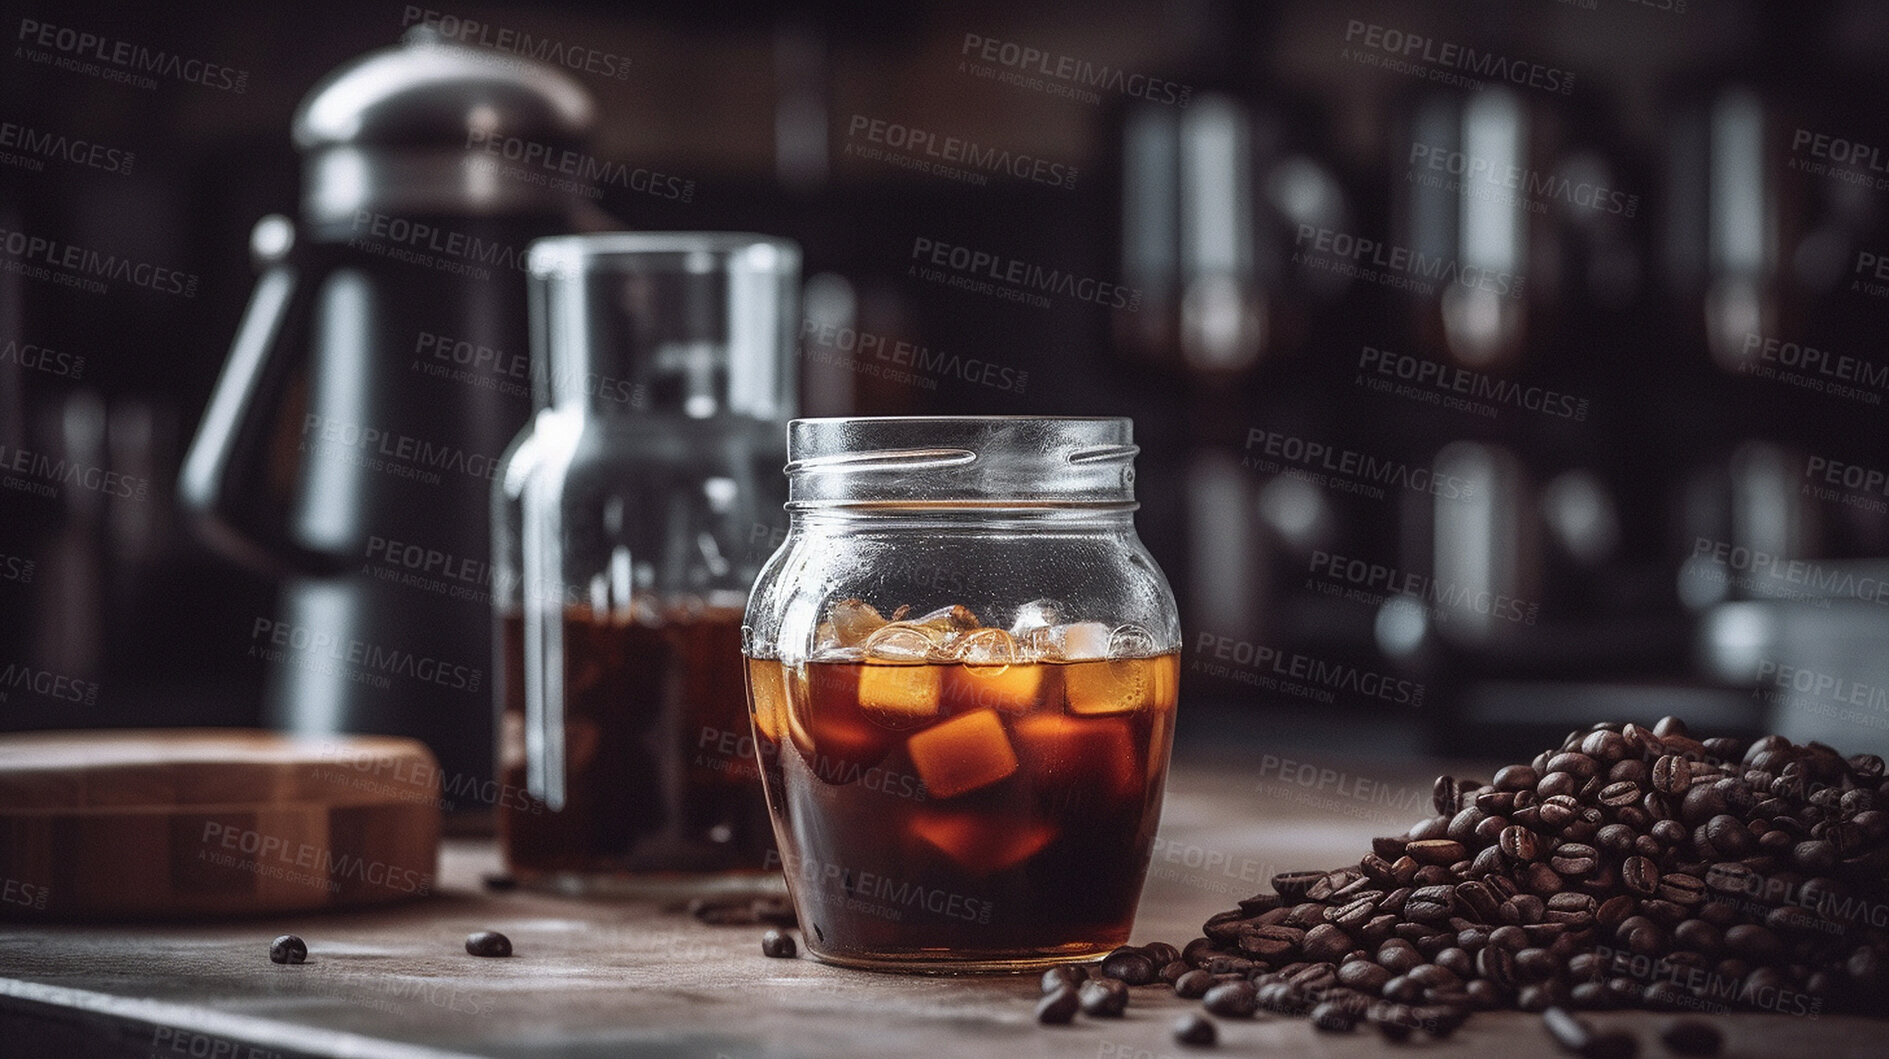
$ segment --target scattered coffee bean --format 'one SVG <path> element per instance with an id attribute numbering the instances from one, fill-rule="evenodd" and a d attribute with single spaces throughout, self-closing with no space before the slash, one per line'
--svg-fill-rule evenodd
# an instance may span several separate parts
<path id="1" fill-rule="evenodd" d="M 1089 977 L 1089 971 L 1086 965 L 1070 963 L 1050 967 L 1043 972 L 1040 981 L 1042 992 L 1047 995 L 1065 988 L 1073 990 Z"/>
<path id="2" fill-rule="evenodd" d="M 480 931 L 467 935 L 464 946 L 468 954 L 480 957 L 508 957 L 512 955 L 512 943 L 504 934 L 492 931 Z"/>
<path id="3" fill-rule="evenodd" d="M 1203 1003 L 1207 1011 L 1219 1016 L 1231 1018 L 1251 1018 L 1258 1008 L 1256 987 L 1251 982 L 1237 981 L 1216 985 L 1207 991 L 1203 998 Z"/>
<path id="4" fill-rule="evenodd" d="M 307 948 L 303 939 L 293 934 L 286 934 L 278 937 L 271 943 L 269 954 L 271 961 L 278 964 L 303 964 L 307 956 Z"/>
<path id="5" fill-rule="evenodd" d="M 1093 1017 L 1113 1018 L 1122 1016 L 1128 1003 L 1129 994 L 1127 986 L 1118 979 L 1106 978 L 1092 978 L 1082 983 L 1077 992 L 1080 1007 L 1083 1012 Z"/>
<path id="6" fill-rule="evenodd" d="M 1075 989 L 1064 985 L 1043 996 L 1036 1007 L 1035 1016 L 1038 1023 L 1046 1025 L 1063 1025 L 1072 1021 L 1081 1004 Z"/>
<path id="7" fill-rule="evenodd" d="M 1337 1002 L 1328 1000 L 1315 1005 L 1310 1016 L 1316 1029 L 1326 1032 L 1350 1032 L 1355 1029 L 1359 1017 L 1349 1007 Z"/>
<path id="8" fill-rule="evenodd" d="M 1177 996 L 1187 999 L 1200 999 L 1215 983 L 1213 975 L 1206 970 L 1192 970 L 1183 975 L 1174 982 L 1174 989 Z"/>
<path id="9" fill-rule="evenodd" d="M 1190 1013 L 1177 1019 L 1172 1028 L 1172 1036 L 1177 1043 L 1187 1046 L 1198 1047 L 1211 1047 L 1217 1043 L 1217 1028 L 1211 1020 L 1197 1013 Z"/>
<path id="10" fill-rule="evenodd" d="M 1100 969 L 1101 976 L 1120 980 L 1128 985 L 1144 985 L 1156 980 L 1156 968 L 1146 955 L 1139 951 L 1119 951 L 1104 959 Z"/>

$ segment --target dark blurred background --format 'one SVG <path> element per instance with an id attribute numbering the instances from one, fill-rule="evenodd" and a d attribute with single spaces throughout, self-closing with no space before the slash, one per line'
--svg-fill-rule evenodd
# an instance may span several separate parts
<path id="1" fill-rule="evenodd" d="M 0 729 L 255 723 L 266 670 L 250 626 L 273 609 L 271 581 L 208 552 L 175 508 L 176 476 L 255 282 L 247 242 L 258 217 L 297 213 L 300 167 L 288 133 L 297 102 L 330 70 L 423 24 L 510 31 L 470 42 L 503 51 L 528 38 L 614 60 L 570 72 L 600 103 L 596 157 L 685 182 L 687 199 L 612 181 L 597 204 L 626 228 L 751 230 L 794 237 L 807 249 L 801 382 L 805 412 L 1132 414 L 1137 427 L 1142 535 L 1172 580 L 1183 611 L 1186 728 L 1267 735 L 1298 728 L 1356 741 L 1466 740 L 1486 754 L 1577 722 L 1679 714 L 1727 731 L 1777 729 L 1853 751 L 1889 749 L 1889 350 L 1889 4 L 1720 0 L 1269 3 L 456 3 L 9 3 L 0 28 L 17 39 L 48 23 L 198 58 L 244 74 L 239 87 L 160 77 L 148 88 L 36 58 L 33 40 L 9 40 L 0 72 L 0 229 L 58 239 L 194 276 L 192 293 L 114 282 L 104 294 L 34 276 L 17 240 L 0 248 Z M 1121 306 L 1072 288 L 1020 298 L 959 286 L 942 245 L 1124 287 Z M 77 160 L 21 146 L 19 127 L 100 145 Z M 120 477 L 53 479 L 37 456 Z"/>

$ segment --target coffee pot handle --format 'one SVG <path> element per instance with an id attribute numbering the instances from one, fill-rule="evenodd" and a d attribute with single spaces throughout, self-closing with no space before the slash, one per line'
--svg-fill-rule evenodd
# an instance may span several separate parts
<path id="1" fill-rule="evenodd" d="M 274 432 L 291 383 L 305 357 L 310 293 L 317 283 L 306 252 L 299 252 L 293 221 L 274 213 L 259 220 L 251 234 L 251 252 L 261 274 L 179 476 L 179 502 L 196 517 L 199 530 L 214 547 L 243 563 L 268 573 L 324 573 L 341 569 L 344 559 L 300 545 L 288 531 L 287 504 L 268 490 L 267 472 Z"/>

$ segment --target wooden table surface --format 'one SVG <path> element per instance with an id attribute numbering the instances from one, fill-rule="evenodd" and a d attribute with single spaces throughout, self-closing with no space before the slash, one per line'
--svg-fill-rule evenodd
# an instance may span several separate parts
<path id="1" fill-rule="evenodd" d="M 443 855 L 437 897 L 371 912 L 276 917 L 229 924 L 144 926 L 0 925 L 0 1055 L 193 1057 L 197 1059 L 267 1059 L 299 1055 L 430 1058 L 444 1055 L 785 1057 L 790 1056 L 1079 1056 L 1097 1059 L 1150 1059 L 1200 1053 L 1173 1043 L 1167 1032 L 1176 1015 L 1199 1007 L 1157 987 L 1135 989 L 1127 1017 L 1044 1029 L 1033 1022 L 1036 976 L 952 979 L 877 974 L 761 956 L 758 927 L 708 926 L 653 902 L 586 902 L 527 892 L 486 893 L 479 880 L 498 864 L 489 842 L 449 841 Z M 1191 757 L 1176 769 L 1134 940 L 1186 942 L 1207 916 L 1262 888 L 1274 872 L 1355 861 L 1374 834 L 1393 833 L 1426 812 L 1434 769 L 1298 756 L 1249 756 L 1241 768 Z M 1303 1019 L 1220 1020 L 1220 1055 L 1338 1056 L 1383 1053 L 1524 1056 L 1553 1053 L 1535 1015 L 1479 1013 L 1452 1040 L 1392 1047 L 1370 1032 L 1319 1035 Z M 1725 1055 L 1842 1057 L 1889 1055 L 1889 1025 L 1856 1017 L 1719 1016 L 1728 1036 Z M 463 952 L 463 937 L 478 928 L 502 930 L 516 946 L 511 960 L 474 959 Z M 1662 1014 L 1593 1015 L 1596 1022 L 1640 1030 L 1644 1057 L 1667 1055 L 1655 1038 Z M 266 958 L 270 939 L 281 932 L 297 932 L 310 944 L 308 964 L 278 967 Z"/>

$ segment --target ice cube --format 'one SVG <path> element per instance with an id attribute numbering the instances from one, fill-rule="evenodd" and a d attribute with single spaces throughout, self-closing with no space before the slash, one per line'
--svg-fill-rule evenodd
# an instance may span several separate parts
<path id="1" fill-rule="evenodd" d="M 964 606 L 956 604 L 939 608 L 919 617 L 905 619 L 905 623 L 947 633 L 963 632 L 978 628 L 981 624 L 974 612 Z"/>
<path id="2" fill-rule="evenodd" d="M 1070 713 L 1090 716 L 1132 712 L 1149 702 L 1154 659 L 1118 659 L 1076 662 L 1062 667 L 1067 707 Z"/>
<path id="3" fill-rule="evenodd" d="M 881 626 L 863 640 L 863 650 L 868 659 L 896 663 L 921 663 L 930 660 L 943 637 L 932 630 L 904 622 L 894 622 Z"/>
<path id="4" fill-rule="evenodd" d="M 1035 713 L 1015 722 L 1014 735 L 1024 770 L 1039 787 L 1063 794 L 1085 791 L 1100 791 L 1109 802 L 1138 796 L 1144 783 L 1135 753 L 1133 736 L 1125 719 L 1113 717 L 1075 717 L 1054 713 Z"/>
<path id="5" fill-rule="evenodd" d="M 1051 627 L 1046 631 L 1047 657 L 1059 661 L 1080 661 L 1112 657 L 1109 649 L 1112 631 L 1108 625 L 1098 622 L 1078 622 Z"/>
<path id="6" fill-rule="evenodd" d="M 855 648 L 864 643 L 871 634 L 886 624 L 886 619 L 872 606 L 857 598 L 849 598 L 835 603 L 830 607 L 828 619 L 820 623 L 816 633 L 818 646 L 828 648 Z"/>
<path id="7" fill-rule="evenodd" d="M 747 665 L 749 700 L 755 729 L 761 737 L 776 745 L 781 741 L 789 711 L 784 669 L 776 660 L 748 659 Z"/>
<path id="8" fill-rule="evenodd" d="M 858 702 L 860 680 L 867 665 L 815 663 L 807 665 L 806 695 L 795 695 L 792 701 L 797 711 L 804 709 L 804 719 L 796 713 L 789 713 L 790 733 L 796 735 L 796 744 L 810 755 L 817 774 L 834 782 L 846 782 L 858 775 L 860 770 L 841 768 L 848 765 L 875 766 L 889 750 L 894 737 L 867 717 Z M 808 742 L 802 745 L 792 724 L 799 719 Z"/>
<path id="9" fill-rule="evenodd" d="M 1050 599 L 1038 599 L 1019 605 L 1009 632 L 1019 643 L 1027 658 L 1032 660 L 1048 657 L 1048 635 L 1050 629 L 1063 623 L 1066 608 L 1058 601 Z"/>
<path id="10" fill-rule="evenodd" d="M 939 715 L 942 689 L 941 667 L 927 664 L 896 663 L 888 664 L 869 661 L 860 668 L 858 695 L 860 710 L 876 723 L 891 730 L 909 730 Z"/>
<path id="11" fill-rule="evenodd" d="M 1010 634 L 1000 629 L 984 628 L 963 635 L 959 641 L 958 660 L 961 664 L 947 669 L 944 692 L 946 705 L 953 713 L 989 706 L 1009 714 L 1025 713 L 1038 703 L 1043 676 L 1042 667 L 1022 661 L 1022 649 Z"/>
<path id="12" fill-rule="evenodd" d="M 952 798 L 1002 780 L 1018 770 L 1018 760 L 996 712 L 990 709 L 981 709 L 956 716 L 913 735 L 908 741 L 908 750 L 914 765 L 930 796 L 937 798 Z"/>
<path id="13" fill-rule="evenodd" d="M 1056 835 L 1052 826 L 1038 821 L 1023 822 L 976 813 L 927 811 L 912 815 L 910 828 L 922 841 L 951 859 L 967 871 L 978 874 L 988 874 L 1014 867 L 1040 851 Z"/>

